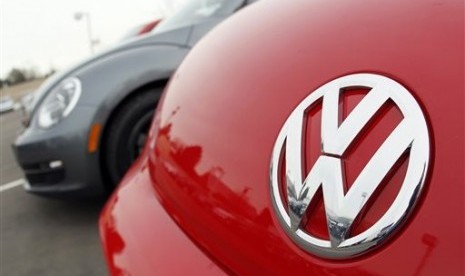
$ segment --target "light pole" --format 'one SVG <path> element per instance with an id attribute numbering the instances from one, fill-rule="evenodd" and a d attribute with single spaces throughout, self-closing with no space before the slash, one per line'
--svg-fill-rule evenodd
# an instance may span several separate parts
<path id="1" fill-rule="evenodd" d="M 94 47 L 98 42 L 98 40 L 93 38 L 92 31 L 91 22 L 91 18 L 90 13 L 86 12 L 76 12 L 74 15 L 75 20 L 79 21 L 80 20 L 84 17 L 86 18 L 87 26 L 88 37 L 90 46 L 91 53 L 94 54 Z"/>

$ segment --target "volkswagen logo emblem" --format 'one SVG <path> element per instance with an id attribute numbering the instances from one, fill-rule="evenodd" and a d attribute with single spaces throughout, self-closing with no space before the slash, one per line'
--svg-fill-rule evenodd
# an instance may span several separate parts
<path id="1" fill-rule="evenodd" d="M 384 76 L 364 73 L 344 76 L 336 79 L 320 87 L 308 96 L 293 110 L 280 131 L 272 152 L 270 184 L 273 205 L 280 222 L 286 233 L 299 247 L 312 254 L 328 259 L 344 259 L 359 256 L 374 249 L 388 239 L 401 225 L 412 211 L 425 183 L 430 157 L 430 144 L 428 127 L 423 113 L 416 100 L 406 88 L 397 82 Z M 358 141 L 362 136 L 371 134 L 364 129 L 379 115 L 379 110 L 389 101 L 403 114 L 400 122 L 375 151 L 347 191 L 343 167 L 344 157 L 350 146 Z M 408 156 L 405 176 L 395 197 L 381 217 L 364 231 L 352 234 L 353 225 L 366 205 L 384 179 L 395 167 L 396 162 L 407 152 Z M 321 104 L 321 146 L 315 150 L 321 153 L 307 174 L 305 171 L 305 124 L 308 114 L 317 103 Z M 319 193 L 322 197 L 329 238 L 323 238 L 307 231 L 305 225 L 305 217 L 312 209 Z M 340 114 L 340 99 L 350 88 L 364 88 L 367 92 L 363 98 L 342 121 Z"/>

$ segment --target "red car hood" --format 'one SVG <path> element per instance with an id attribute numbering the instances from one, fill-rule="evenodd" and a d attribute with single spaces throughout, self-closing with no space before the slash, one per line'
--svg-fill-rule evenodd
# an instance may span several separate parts
<path id="1" fill-rule="evenodd" d="M 417 0 L 413 1 L 355 1 L 346 2 L 318 1 L 265 1 L 255 4 L 234 16 L 212 32 L 190 53 L 173 78 L 158 112 L 144 156 L 123 182 L 123 187 L 115 196 L 128 207 L 139 206 L 131 215 L 122 215 L 121 206 L 113 198 L 102 216 L 101 227 L 108 258 L 146 259 L 144 270 L 149 275 L 151 257 L 162 254 L 165 247 L 157 247 L 157 240 L 165 239 L 157 235 L 159 223 L 153 214 L 160 203 L 172 219 L 187 237 L 220 267 L 231 273 L 254 275 L 294 274 L 321 275 L 347 274 L 426 275 L 463 275 L 464 271 L 464 91 L 464 1 Z M 339 260 L 322 257 L 298 245 L 286 232 L 274 205 L 270 180 L 270 165 L 278 134 L 294 109 L 315 90 L 340 77 L 361 73 L 382 76 L 401 84 L 413 97 L 424 115 L 429 140 L 427 174 L 413 210 L 383 244 L 365 254 Z M 353 154 L 346 158 L 348 168 L 345 177 L 349 183 L 356 177 L 379 144 L 400 120 L 398 108 L 387 108 L 369 131 L 371 139 L 362 137 Z M 392 183 L 393 188 L 384 188 L 377 200 L 360 220 L 359 233 L 374 224 L 386 211 L 400 189 Z M 309 230 L 323 237 L 328 236 L 322 202 L 316 205 L 315 226 Z M 319 133 L 321 111 L 317 107 L 307 128 L 308 143 L 313 143 Z M 341 116 L 345 117 L 367 92 L 360 89 L 341 104 L 346 106 Z M 145 244 L 138 247 L 124 246 L 116 251 L 111 245 L 111 232 L 127 243 Z M 405 167 L 410 158 L 407 154 L 391 177 L 393 183 L 405 175 Z M 138 265 L 119 262 L 130 273 Z M 307 160 L 318 158 L 319 153 L 305 153 Z M 134 220 L 132 215 L 145 223 L 129 226 Z M 191 256 L 180 251 L 178 257 L 182 260 Z M 109 217 L 120 223 L 108 226 Z M 131 193 L 124 190 L 138 190 L 146 192 Z"/>

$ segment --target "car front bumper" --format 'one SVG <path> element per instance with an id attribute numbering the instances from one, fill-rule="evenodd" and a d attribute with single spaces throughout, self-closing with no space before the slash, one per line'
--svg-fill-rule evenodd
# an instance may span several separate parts
<path id="1" fill-rule="evenodd" d="M 67 198 L 77 198 L 90 197 L 102 195 L 105 191 L 102 181 L 98 153 L 87 153 L 88 134 L 96 109 L 92 107 L 77 107 L 70 116 L 51 128 L 46 130 L 31 126 L 24 131 L 16 140 L 12 146 L 17 160 L 24 172 L 28 183 L 25 188 L 28 192 L 44 196 Z"/>

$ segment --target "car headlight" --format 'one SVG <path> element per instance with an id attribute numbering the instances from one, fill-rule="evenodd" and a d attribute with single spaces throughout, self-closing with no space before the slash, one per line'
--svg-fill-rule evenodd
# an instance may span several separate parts
<path id="1" fill-rule="evenodd" d="M 81 83 L 79 79 L 75 78 L 69 78 L 64 80 L 50 92 L 42 103 L 39 109 L 38 114 L 38 123 L 41 128 L 48 128 L 58 123 L 62 119 L 69 115 L 76 105 L 81 94 Z"/>

